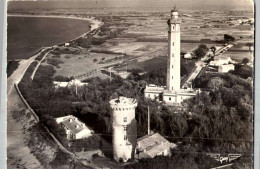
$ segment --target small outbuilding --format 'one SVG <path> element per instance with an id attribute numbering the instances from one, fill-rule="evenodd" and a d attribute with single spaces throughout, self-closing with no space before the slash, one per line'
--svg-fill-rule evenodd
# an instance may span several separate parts
<path id="1" fill-rule="evenodd" d="M 158 133 L 153 133 L 155 134 L 150 134 L 137 139 L 137 143 L 135 153 L 135 157 L 136 159 L 147 158 L 153 158 L 157 156 L 170 156 L 171 154 L 171 149 L 177 147 L 177 145 L 173 143 L 171 143 L 166 139 Z"/>
<path id="2" fill-rule="evenodd" d="M 218 68 L 218 72 L 221 73 L 226 73 L 231 70 L 234 70 L 235 68 L 236 67 L 232 64 L 228 64 L 226 65 L 220 65 Z"/>
<path id="3" fill-rule="evenodd" d="M 67 135 L 67 139 L 69 140 L 78 139 L 86 138 L 92 135 L 93 131 L 94 130 L 90 130 L 84 123 L 79 120 L 75 116 L 69 115 L 67 116 L 56 118 L 56 122 L 62 126 L 65 130 Z"/>

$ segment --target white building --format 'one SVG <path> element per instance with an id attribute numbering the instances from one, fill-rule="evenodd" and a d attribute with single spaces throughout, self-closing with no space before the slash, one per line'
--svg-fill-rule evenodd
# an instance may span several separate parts
<path id="1" fill-rule="evenodd" d="M 69 140 L 78 139 L 86 138 L 92 135 L 93 131 L 89 129 L 86 125 L 75 117 L 71 115 L 66 116 L 57 118 L 56 117 L 56 122 L 62 126 L 65 130 L 67 135 L 67 139 Z"/>
<path id="2" fill-rule="evenodd" d="M 185 55 L 184 53 L 184 58 L 187 59 L 192 59 L 194 57 L 190 54 L 192 53 L 186 53 Z"/>
<path id="3" fill-rule="evenodd" d="M 134 154 L 133 154 L 136 143 L 136 137 L 137 139 L 136 132 L 135 107 L 136 108 L 137 106 L 137 102 L 135 99 L 123 97 L 119 97 L 110 101 L 110 105 L 113 111 L 112 115 L 113 139 L 113 153 L 114 159 L 118 162 L 125 162 L 134 157 Z M 135 133 L 130 133 L 132 132 L 128 129 L 134 129 Z"/>
<path id="4" fill-rule="evenodd" d="M 53 83 L 56 89 L 57 88 L 63 88 L 67 87 L 76 86 L 80 87 L 81 86 L 88 85 L 88 83 L 81 82 L 81 81 L 77 79 L 74 79 L 68 82 L 53 81 Z"/>
<path id="5" fill-rule="evenodd" d="M 229 57 L 222 57 L 215 59 L 215 60 L 210 62 L 209 65 L 212 66 L 217 66 L 224 65 L 232 63 L 234 63 L 234 61 Z"/>
<path id="6" fill-rule="evenodd" d="M 67 82 L 53 81 L 53 83 L 56 89 L 57 88 L 63 88 L 67 87 L 68 83 L 69 82 Z"/>
<path id="7" fill-rule="evenodd" d="M 67 47 L 71 44 L 69 43 L 65 43 L 64 46 Z"/>
<path id="8" fill-rule="evenodd" d="M 226 73 L 231 70 L 234 70 L 235 68 L 236 67 L 232 64 L 228 64 L 226 65 L 220 65 L 218 68 L 218 72 L 221 73 Z"/>
<path id="9" fill-rule="evenodd" d="M 153 84 L 148 84 L 150 85 L 146 85 L 145 94 L 144 92 L 145 98 L 150 98 L 148 99 L 160 101 L 162 97 L 163 92 L 166 90 L 166 86 L 157 86 Z"/>
<path id="10" fill-rule="evenodd" d="M 135 157 L 136 159 L 147 158 L 153 158 L 157 156 L 170 156 L 171 154 L 171 149 L 176 147 L 177 145 L 173 143 L 171 143 L 163 137 L 158 133 L 154 133 L 154 134 L 147 135 L 137 139 L 137 145 L 135 151 Z"/>
<path id="11" fill-rule="evenodd" d="M 154 100 L 154 99 L 165 102 L 167 104 L 178 104 L 182 102 L 184 100 L 193 97 L 197 94 L 197 91 L 190 89 L 182 89 L 181 86 L 181 71 L 180 73 L 181 68 L 180 47 L 180 31 L 181 33 L 180 27 L 181 21 L 178 17 L 178 11 L 175 9 L 171 11 L 171 17 L 168 21 L 168 45 L 169 49 L 168 51 L 167 76 L 167 86 L 166 88 L 163 86 L 147 85 L 145 90 L 144 93 L 145 97 Z"/>

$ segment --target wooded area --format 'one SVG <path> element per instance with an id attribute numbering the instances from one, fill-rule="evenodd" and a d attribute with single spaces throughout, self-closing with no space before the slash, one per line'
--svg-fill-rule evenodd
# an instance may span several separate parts
<path id="1" fill-rule="evenodd" d="M 34 66 L 34 62 L 27 71 L 19 86 L 24 96 L 30 105 L 40 117 L 42 123 L 58 133 L 64 133 L 60 130 L 56 129 L 53 119 L 59 117 L 71 114 L 77 117 L 85 123 L 97 133 L 107 135 L 111 134 L 111 125 L 109 100 L 121 96 L 136 98 L 138 102 L 138 106 L 136 110 L 137 136 L 139 137 L 144 136 L 147 132 L 147 106 L 150 106 L 151 120 L 151 130 L 158 132 L 170 141 L 175 143 L 181 142 L 180 147 L 186 146 L 188 151 L 195 149 L 203 154 L 207 152 L 239 153 L 243 154 L 241 159 L 245 159 L 246 163 L 250 164 L 252 159 L 247 156 L 252 153 L 252 137 L 253 133 L 252 126 L 253 110 L 252 87 L 251 82 L 245 79 L 244 71 L 239 71 L 242 67 L 236 66 L 235 72 L 222 74 L 214 73 L 207 73 L 200 76 L 195 82 L 195 87 L 206 88 L 215 87 L 209 92 L 202 92 L 195 97 L 184 102 L 185 109 L 179 109 L 162 105 L 154 101 L 144 99 L 143 91 L 147 82 L 165 85 L 166 72 L 162 70 L 153 71 L 143 75 L 139 75 L 137 71 L 133 71 L 129 78 L 125 80 L 115 75 L 113 80 L 105 79 L 93 78 L 88 81 L 90 85 L 82 87 L 78 87 L 77 94 L 74 87 L 68 88 L 61 88 L 55 89 L 52 82 L 55 71 L 52 65 L 41 65 L 37 71 L 33 81 L 29 78 Z M 177 159 L 188 166 L 196 165 L 200 169 L 202 164 L 194 159 L 199 158 L 204 159 L 199 155 L 195 156 L 191 153 L 184 156 L 180 153 L 176 153 L 173 157 L 163 157 L 148 160 L 149 164 L 145 161 L 133 167 L 136 168 L 152 164 L 159 159 L 167 162 L 165 163 L 157 163 L 162 167 L 167 164 L 176 163 L 175 168 L 179 168 L 176 162 Z M 213 78 L 218 78 L 215 82 Z M 73 147 L 76 151 L 78 148 Z"/>

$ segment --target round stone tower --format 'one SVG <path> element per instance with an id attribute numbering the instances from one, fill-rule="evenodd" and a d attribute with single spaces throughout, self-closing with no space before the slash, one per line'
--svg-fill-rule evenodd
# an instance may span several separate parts
<path id="1" fill-rule="evenodd" d="M 112 122 L 113 132 L 112 130 L 113 138 L 113 156 L 116 161 L 121 162 L 125 162 L 132 158 L 133 158 L 137 135 L 136 134 L 136 126 L 135 113 L 135 109 L 137 106 L 137 102 L 135 99 L 123 97 L 119 97 L 110 101 L 110 105 L 113 111 L 112 114 Z"/>

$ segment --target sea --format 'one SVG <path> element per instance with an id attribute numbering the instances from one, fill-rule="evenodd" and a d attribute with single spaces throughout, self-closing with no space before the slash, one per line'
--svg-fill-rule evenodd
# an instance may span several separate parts
<path id="1" fill-rule="evenodd" d="M 64 18 L 35 17 L 19 16 L 8 16 L 7 21 L 8 21 L 7 32 L 7 59 L 8 61 L 12 60 L 27 59 L 34 55 L 37 51 L 43 47 L 56 45 L 61 43 L 66 42 L 79 36 L 90 30 L 89 29 L 90 22 L 84 20 Z"/>

